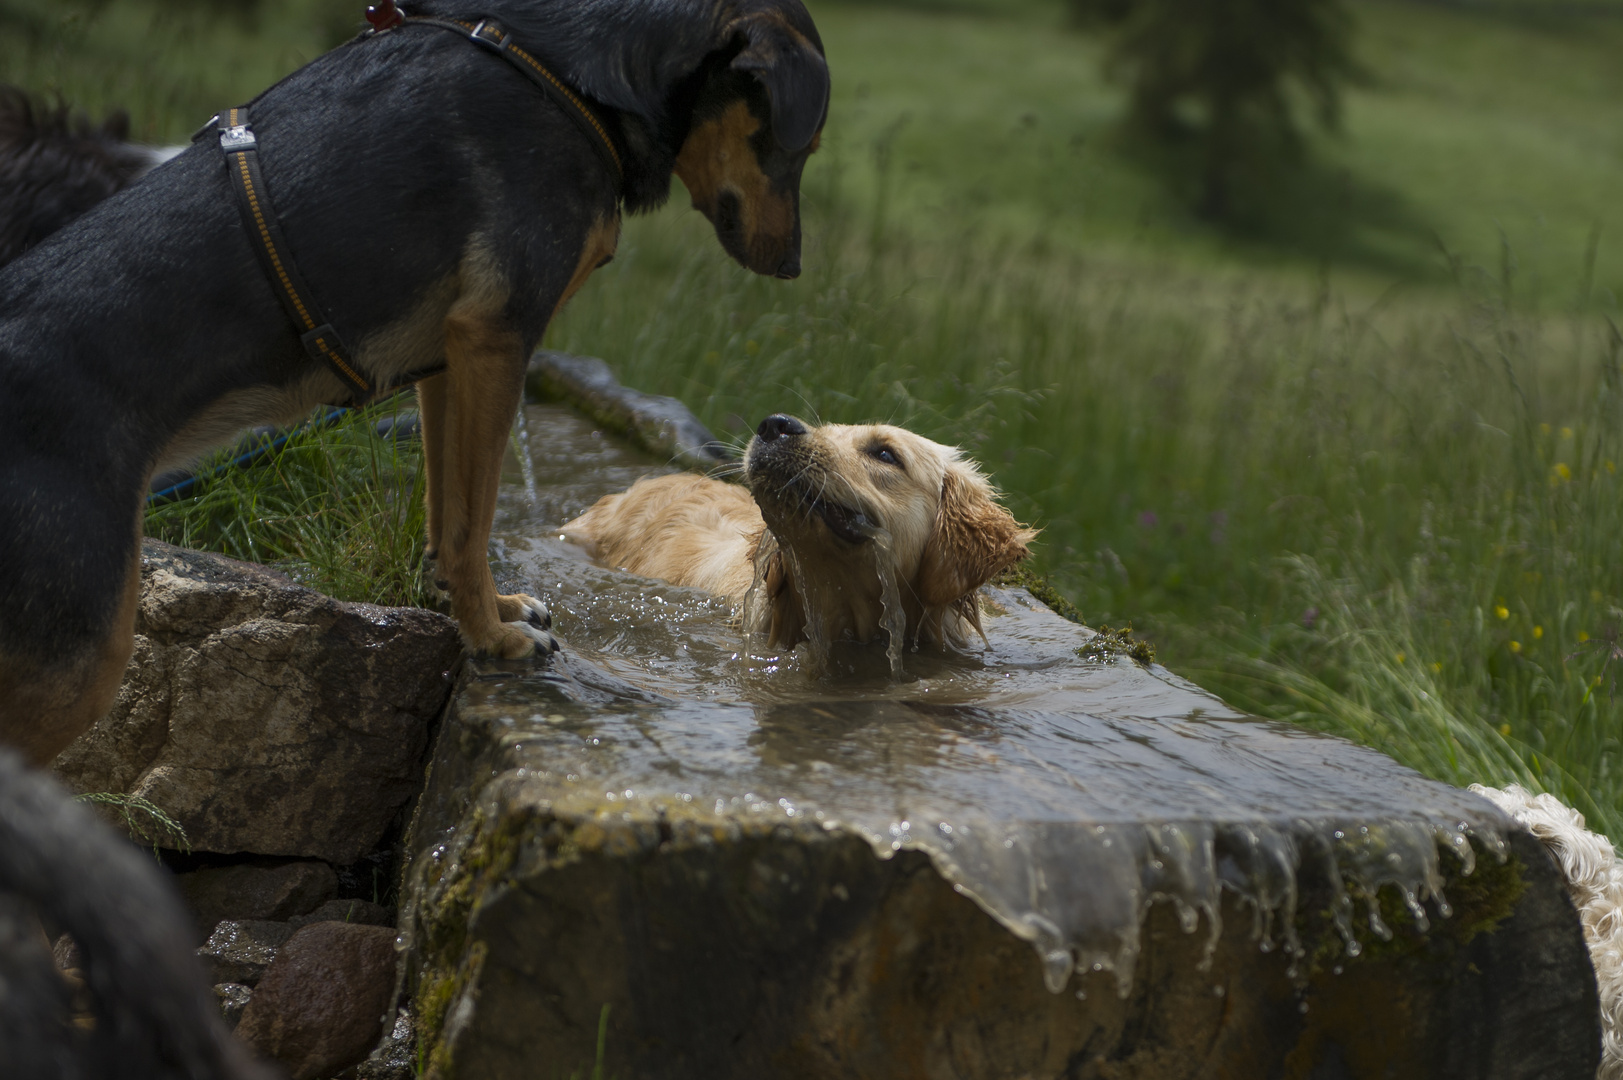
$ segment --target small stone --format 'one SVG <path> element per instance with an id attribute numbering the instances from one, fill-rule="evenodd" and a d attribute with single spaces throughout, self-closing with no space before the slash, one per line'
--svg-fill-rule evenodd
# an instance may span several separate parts
<path id="1" fill-rule="evenodd" d="M 227 921 L 219 923 L 204 945 L 196 951 L 214 983 L 235 983 L 252 986 L 258 983 L 280 947 L 293 935 L 293 928 L 286 923 L 258 920 Z"/>
<path id="2" fill-rule="evenodd" d="M 82 969 L 83 965 L 81 952 L 76 941 L 69 935 L 65 933 L 59 936 L 53 945 L 53 956 L 58 968 L 65 971 L 74 971 Z"/>
<path id="3" fill-rule="evenodd" d="M 337 875 L 325 862 L 302 861 L 271 867 L 244 864 L 199 870 L 177 875 L 176 882 L 196 918 L 202 936 L 207 936 L 221 920 L 284 920 L 311 912 L 333 897 L 338 887 Z"/>
<path id="4" fill-rule="evenodd" d="M 405 1009 L 401 1009 L 391 1030 L 367 1059 L 356 1068 L 356 1080 L 413 1080 L 416 1076 L 415 1034 L 411 1014 Z"/>
<path id="5" fill-rule="evenodd" d="M 332 899 L 308 913 L 289 919 L 288 923 L 296 929 L 317 922 L 332 921 L 364 925 L 393 927 L 395 923 L 395 914 L 393 909 L 368 901 L 357 899 Z"/>
<path id="6" fill-rule="evenodd" d="M 391 928 L 323 921 L 301 928 L 281 947 L 259 983 L 237 1029 L 237 1035 L 263 1055 L 280 1063 L 295 1080 L 311 1080 L 336 1074 L 364 1060 L 380 1039 L 395 990 L 396 976 L 395 934 Z"/>
<path id="7" fill-rule="evenodd" d="M 219 1003 L 222 1015 L 228 1028 L 235 1029 L 240 1021 L 241 1016 L 252 996 L 252 989 L 246 985 L 235 983 L 223 983 L 213 986 L 214 992 Z"/>

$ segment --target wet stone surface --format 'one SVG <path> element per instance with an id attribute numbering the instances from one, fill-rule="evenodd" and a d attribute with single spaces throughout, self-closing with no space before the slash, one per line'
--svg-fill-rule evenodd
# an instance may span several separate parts
<path id="1" fill-rule="evenodd" d="M 829 671 L 812 671 L 801 656 L 746 651 L 724 601 L 593 566 L 555 537 L 558 524 L 651 469 L 632 453 L 559 408 L 528 407 L 529 462 L 514 468 L 499 514 L 502 577 L 548 600 L 565 652 L 549 664 L 470 664 L 440 735 L 430 778 L 407 844 L 408 972 L 424 1048 L 437 1075 L 500 1077 L 589 1070 L 602 1007 L 610 1006 L 607 1071 L 623 1077 L 1199 1077 L 1589 1077 L 1599 1052 L 1594 985 L 1577 921 L 1543 850 L 1482 799 L 1420 777 L 1368 749 L 1239 715 L 1161 669 L 1078 657 L 1089 635 L 1016 590 L 987 593 L 984 652 L 910 651 L 895 678 L 881 649 L 834 648 Z"/>
<path id="2" fill-rule="evenodd" d="M 283 922 L 260 920 L 230 920 L 219 922 L 204 945 L 197 950 L 208 972 L 210 982 L 216 984 L 238 984 L 251 987 L 257 984 L 279 949 L 293 934 L 294 928 Z"/>

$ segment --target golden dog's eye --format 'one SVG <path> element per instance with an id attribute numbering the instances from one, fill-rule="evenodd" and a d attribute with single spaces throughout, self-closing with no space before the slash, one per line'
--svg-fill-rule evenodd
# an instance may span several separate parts
<path id="1" fill-rule="evenodd" d="M 883 463 L 899 468 L 904 468 L 898 456 L 887 446 L 881 445 L 867 449 L 868 455 Z"/>

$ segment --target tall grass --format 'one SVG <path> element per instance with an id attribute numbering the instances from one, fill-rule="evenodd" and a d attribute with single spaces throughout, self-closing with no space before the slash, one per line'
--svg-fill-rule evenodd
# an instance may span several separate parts
<path id="1" fill-rule="evenodd" d="M 1623 612 L 1623 374 L 1623 338 L 1605 316 L 1519 308 L 1512 276 L 1463 266 L 1457 293 L 1392 295 L 1360 308 L 1305 279 L 1300 289 L 1100 265 L 1056 252 L 888 230 L 882 204 L 853 208 L 830 170 L 806 198 L 821 227 L 795 286 L 748 277 L 713 253 L 702 221 L 660 219 L 631 229 L 618 257 L 554 324 L 551 346 L 612 357 L 627 383 L 687 399 L 718 430 L 739 437 L 770 411 L 790 410 L 832 421 L 888 419 L 966 446 L 993 471 L 1018 511 L 1044 527 L 1038 563 L 1094 623 L 1129 620 L 1154 635 L 1166 663 L 1248 710 L 1351 736 L 1451 783 L 1514 781 L 1555 792 L 1623 838 L 1617 732 L 1623 717 L 1604 672 Z"/>

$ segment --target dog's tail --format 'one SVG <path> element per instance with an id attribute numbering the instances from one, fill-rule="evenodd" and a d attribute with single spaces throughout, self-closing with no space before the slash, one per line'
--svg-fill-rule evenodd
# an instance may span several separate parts
<path id="1" fill-rule="evenodd" d="M 5 1075 L 70 1080 L 269 1080 L 270 1073 L 252 1062 L 246 1049 L 227 1031 L 194 952 L 178 896 L 151 859 L 122 839 L 44 776 L 28 771 L 14 754 L 0 750 L 0 1056 Z M 69 933 L 79 949 L 85 988 L 76 998 L 63 974 L 56 969 L 41 924 Z"/>

